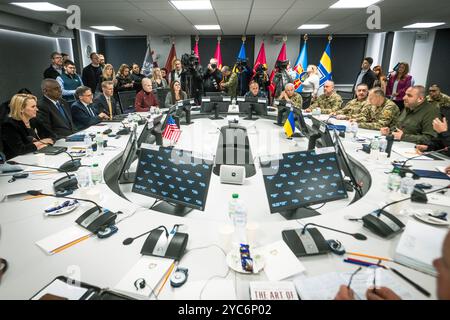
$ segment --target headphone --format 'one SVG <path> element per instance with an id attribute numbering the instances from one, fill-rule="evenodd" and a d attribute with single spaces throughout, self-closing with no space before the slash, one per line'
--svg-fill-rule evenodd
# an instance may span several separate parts
<path id="1" fill-rule="evenodd" d="M 346 252 L 344 247 L 343 246 L 340 241 L 331 239 L 332 240 L 326 240 L 327 243 L 329 247 L 332 252 L 338 255 L 344 255 L 345 253 Z"/>

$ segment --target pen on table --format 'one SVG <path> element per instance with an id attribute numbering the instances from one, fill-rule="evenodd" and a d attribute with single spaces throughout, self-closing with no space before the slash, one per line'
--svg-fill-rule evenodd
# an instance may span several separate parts
<path id="1" fill-rule="evenodd" d="M 411 280 L 401 273 L 400 272 L 393 268 L 387 268 L 389 269 L 400 277 L 407 282 L 416 289 L 423 294 L 428 297 L 432 296 L 431 295 L 429 292 L 419 285 Z"/>
<path id="2" fill-rule="evenodd" d="M 376 266 L 384 268 L 387 268 L 384 265 L 373 263 L 361 260 L 350 258 L 345 259 L 349 262 L 361 263 L 369 266 Z"/>
<path id="3" fill-rule="evenodd" d="M 368 267 L 372 265 L 373 264 L 362 262 L 346 259 L 342 260 L 347 263 L 353 264 L 361 266 Z"/>
<path id="4" fill-rule="evenodd" d="M 159 290 L 157 295 L 158 297 L 160 293 L 164 287 L 173 270 L 175 266 L 175 260 L 170 267 L 163 281 L 162 285 Z"/>
<path id="5" fill-rule="evenodd" d="M 85 236 L 84 236 L 67 244 L 55 249 L 50 252 L 53 254 L 55 254 L 60 252 L 76 244 L 89 238 L 92 234 L 90 234 Z"/>
<path id="6" fill-rule="evenodd" d="M 371 255 L 359 253 L 353 252 L 346 252 L 347 255 L 359 256 L 362 257 L 374 259 L 378 260 L 387 261 L 393 262 L 393 260 L 389 258 L 385 258 Z"/>

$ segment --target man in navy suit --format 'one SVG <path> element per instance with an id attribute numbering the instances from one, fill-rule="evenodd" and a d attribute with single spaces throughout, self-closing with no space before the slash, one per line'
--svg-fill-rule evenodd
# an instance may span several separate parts
<path id="1" fill-rule="evenodd" d="M 98 123 L 109 118 L 109 116 L 103 112 L 99 113 L 93 104 L 93 97 L 92 90 L 88 87 L 82 86 L 76 89 L 75 95 L 78 99 L 72 104 L 71 108 L 72 116 L 75 126 L 78 130 L 82 130 Z"/>
<path id="2" fill-rule="evenodd" d="M 71 109 L 67 102 L 62 97 L 62 91 L 58 82 L 53 79 L 44 79 L 41 84 L 41 86 L 43 97 L 38 103 L 38 109 L 37 118 L 52 132 L 57 136 L 57 139 L 68 136 L 76 132 L 72 117 Z"/>

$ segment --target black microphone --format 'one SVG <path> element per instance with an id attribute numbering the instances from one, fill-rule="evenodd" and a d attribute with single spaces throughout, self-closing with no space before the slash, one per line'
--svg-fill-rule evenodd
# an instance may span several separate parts
<path id="1" fill-rule="evenodd" d="M 403 163 L 401 167 L 402 168 L 404 168 L 405 167 L 407 162 L 416 158 L 418 158 L 422 156 L 425 156 L 434 152 L 438 152 L 447 151 L 448 149 L 448 147 L 443 148 L 438 150 L 429 151 L 427 152 L 423 152 L 423 153 L 406 159 Z"/>
<path id="2" fill-rule="evenodd" d="M 313 223 L 307 223 L 303 228 L 302 234 L 305 234 L 307 225 L 308 226 L 311 225 L 323 228 L 337 232 L 349 235 L 353 237 L 358 240 L 367 240 L 367 238 L 364 234 L 358 233 L 354 233 L 354 234 L 343 231 L 320 225 Z"/>
<path id="3" fill-rule="evenodd" d="M 59 171 L 69 172 L 73 172 L 78 170 L 81 166 L 81 160 L 79 159 L 74 159 L 72 155 L 68 152 L 67 151 L 63 151 L 63 153 L 67 154 L 71 159 L 72 160 L 67 161 L 60 166 L 60 170 Z M 41 143 L 46 145 L 49 146 L 53 146 L 52 144 L 41 142 L 43 141 L 40 141 Z"/>
<path id="4" fill-rule="evenodd" d="M 394 204 L 395 204 L 412 199 L 417 196 L 417 192 L 415 189 L 409 198 L 408 196 L 407 198 L 395 201 L 392 202 L 387 204 L 380 209 L 378 210 L 377 217 L 379 217 L 385 208 L 386 208 Z M 437 192 L 450 188 L 450 185 L 447 185 L 447 186 L 437 189 L 426 192 L 423 192 L 424 195 Z M 416 191 L 416 195 L 415 193 Z"/>
<path id="5" fill-rule="evenodd" d="M 68 172 L 65 171 L 60 168 L 44 166 L 32 164 L 27 164 L 11 160 L 9 160 L 5 163 L 12 165 L 20 165 L 34 167 L 42 168 L 46 169 L 57 170 L 58 172 L 62 172 L 69 176 Z"/>
<path id="6" fill-rule="evenodd" d="M 129 245 L 134 242 L 133 241 L 158 229 L 163 228 L 165 230 L 166 238 L 170 237 L 169 236 L 169 233 L 166 227 L 162 225 L 160 226 L 159 226 L 138 236 L 133 238 L 127 238 L 123 241 L 123 245 Z"/>

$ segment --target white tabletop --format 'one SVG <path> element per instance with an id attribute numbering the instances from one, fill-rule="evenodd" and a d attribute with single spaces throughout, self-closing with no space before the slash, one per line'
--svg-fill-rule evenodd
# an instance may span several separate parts
<path id="1" fill-rule="evenodd" d="M 310 221 L 351 232 L 359 232 L 369 236 L 367 241 L 358 241 L 349 236 L 324 229 L 320 230 L 326 239 L 339 239 L 348 251 L 361 252 L 378 256 L 393 257 L 394 251 L 400 237 L 389 240 L 378 237 L 363 228 L 361 223 L 347 221 L 344 216 L 349 215 L 360 217 L 378 208 L 389 200 L 386 172 L 392 169 L 391 163 L 380 163 L 361 151 L 361 143 L 352 142 L 348 136 L 343 142 L 348 154 L 362 164 L 371 174 L 371 188 L 362 199 L 350 204 L 354 193 L 349 193 L 349 199 L 327 203 L 319 211 L 321 215 L 305 219 L 288 221 L 279 215 L 270 213 L 261 172 L 257 159 L 255 163 L 256 174 L 246 180 L 243 186 L 221 184 L 218 176 L 212 174 L 206 206 L 203 212 L 194 210 L 185 217 L 175 217 L 147 209 L 153 203 L 154 199 L 130 192 L 132 184 L 120 186 L 126 200 L 116 194 L 104 183 L 97 186 L 101 194 L 99 204 L 112 210 L 125 212 L 118 216 L 118 233 L 107 239 L 90 238 L 60 253 L 49 256 L 34 243 L 73 225 L 83 210 L 79 209 L 67 215 L 56 217 L 45 217 L 42 210 L 55 202 L 54 198 L 46 197 L 29 200 L 11 199 L 0 203 L 0 256 L 8 260 L 9 267 L 0 284 L 0 299 L 28 299 L 58 275 L 78 277 L 82 281 L 100 287 L 114 287 L 139 259 L 144 237 L 127 246 L 122 245 L 123 239 L 138 235 L 160 225 L 165 225 L 169 228 L 176 223 L 184 224 L 181 231 L 189 233 L 188 250 L 214 244 L 223 245 L 218 231 L 230 222 L 228 215 L 228 203 L 232 193 L 238 193 L 245 204 L 249 222 L 256 227 L 256 246 L 266 245 L 281 240 L 281 230 L 296 228 Z M 260 119 L 256 121 L 239 121 L 247 127 L 252 154 L 255 159 L 261 155 L 301 151 L 307 148 L 307 138 L 285 139 L 283 128 L 273 125 L 274 120 Z M 182 134 L 176 148 L 215 154 L 220 127 L 227 124 L 226 120 L 212 120 L 205 118 L 193 119 L 194 124 L 182 127 Z M 206 280 L 214 276 L 225 275 L 228 271 L 223 253 L 214 246 L 205 249 L 188 252 L 178 265 L 189 268 L 189 281 Z M 34 189 L 51 192 L 54 179 L 61 177 L 63 172 L 44 175 L 31 174 L 29 178 L 8 183 L 9 177 L 0 175 L 0 194 L 8 194 Z M 305 267 L 307 277 L 334 271 L 353 271 L 356 267 L 342 262 L 343 258 L 332 254 L 299 258 Z M 235 282 L 237 299 L 249 299 L 248 281 L 267 280 L 264 272 L 251 276 L 230 272 L 227 277 Z M 124 135 L 120 139 L 108 138 L 109 148 L 97 159 L 101 168 L 105 168 L 120 155 L 129 137 Z M 398 265 L 399 270 L 432 293 L 432 299 L 436 298 L 436 278 Z M 67 155 L 41 156 L 30 154 L 13 159 L 19 162 L 57 166 L 68 160 Z M 448 166 L 450 161 L 410 161 L 415 168 L 432 169 L 436 166 Z M 420 179 L 432 184 L 434 188 L 447 185 L 445 180 Z M 425 208 L 434 206 L 408 202 L 404 207 Z M 406 283 L 401 282 L 419 299 L 426 298 Z M 378 135 L 376 131 L 360 130 L 359 135 L 370 136 Z M 170 299 L 173 291 L 165 289 L 159 298 Z M 396 142 L 394 147 L 414 147 L 410 143 Z M 77 146 L 84 144 L 58 141 L 58 145 Z M 93 158 L 83 158 L 82 163 L 87 165 L 92 164 Z M 73 196 L 81 197 L 82 191 L 76 190 Z M 121 124 L 111 123 L 107 125 L 114 129 Z M 409 216 L 400 216 L 403 222 L 409 220 Z M 391 160 L 402 158 L 393 153 Z M 89 131 L 98 131 L 96 127 Z"/>

